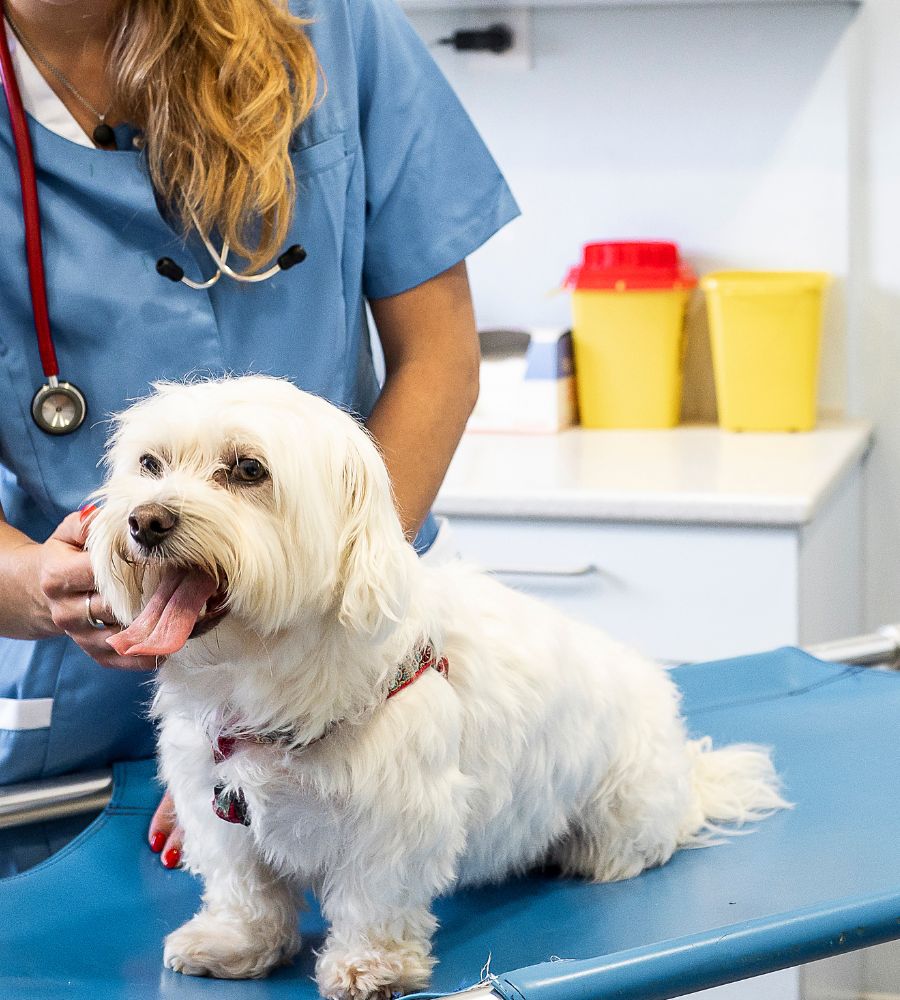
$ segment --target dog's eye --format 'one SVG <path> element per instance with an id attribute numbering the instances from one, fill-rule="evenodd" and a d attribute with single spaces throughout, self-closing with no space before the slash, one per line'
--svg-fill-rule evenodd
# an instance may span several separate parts
<path id="1" fill-rule="evenodd" d="M 159 477 L 162 472 L 162 466 L 159 460 L 154 456 L 150 454 L 145 454 L 140 457 L 139 462 L 142 470 L 147 474 L 154 477 Z"/>
<path id="2" fill-rule="evenodd" d="M 263 481 L 268 475 L 267 471 L 263 465 L 257 459 L 246 457 L 238 459 L 232 467 L 230 471 L 230 478 L 234 481 L 240 483 L 257 483 Z"/>

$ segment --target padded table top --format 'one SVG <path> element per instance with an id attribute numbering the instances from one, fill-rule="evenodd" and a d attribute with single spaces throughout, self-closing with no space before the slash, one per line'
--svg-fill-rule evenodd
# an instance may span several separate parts
<path id="1" fill-rule="evenodd" d="M 824 663 L 794 649 L 725 661 L 679 667 L 673 672 L 684 694 L 684 709 L 693 735 L 710 734 L 717 743 L 751 740 L 771 745 L 794 807 L 757 825 L 752 833 L 712 848 L 678 852 L 668 865 L 623 883 L 595 886 L 542 873 L 439 899 L 434 990 L 453 991 L 477 981 L 489 956 L 497 988 L 511 1000 L 657 1000 L 900 937 L 900 797 L 897 776 L 900 772 L 900 674 Z M 116 789 L 110 806 L 83 834 L 39 867 L 0 882 L 0 995 L 28 1000 L 233 997 L 313 999 L 313 951 L 323 943 L 323 924 L 315 903 L 300 919 L 305 945 L 295 964 L 260 982 L 225 982 L 184 977 L 161 967 L 162 937 L 196 911 L 199 884 L 185 872 L 166 872 L 146 846 L 146 826 L 159 797 L 151 761 L 116 766 Z"/>

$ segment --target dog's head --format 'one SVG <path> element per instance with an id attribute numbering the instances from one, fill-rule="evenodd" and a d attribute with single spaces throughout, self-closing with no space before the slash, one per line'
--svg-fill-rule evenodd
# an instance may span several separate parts
<path id="1" fill-rule="evenodd" d="M 250 376 L 189 384 L 157 383 L 152 394 L 117 416 L 106 459 L 109 474 L 97 497 L 102 505 L 91 522 L 88 543 L 98 591 L 127 629 L 113 639 L 117 650 L 137 655 L 168 655 L 217 624 L 226 613 L 260 634 L 270 635 L 319 615 L 334 614 L 345 627 L 373 637 L 402 617 L 408 599 L 411 550 L 403 536 L 384 465 L 372 440 L 352 416 L 278 378 Z"/>

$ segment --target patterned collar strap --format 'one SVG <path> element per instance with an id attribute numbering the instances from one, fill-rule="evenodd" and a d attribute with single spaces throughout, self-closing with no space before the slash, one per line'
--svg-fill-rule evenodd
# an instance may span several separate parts
<path id="1" fill-rule="evenodd" d="M 290 734 L 283 731 L 255 734 L 241 734 L 228 736 L 220 734 L 211 741 L 214 762 L 218 764 L 227 760 L 241 747 L 265 745 L 291 746 L 300 751 L 319 742 L 331 733 L 338 723 L 332 722 L 321 735 L 301 745 L 291 744 Z M 421 650 L 416 660 L 401 664 L 398 668 L 388 687 L 387 699 L 392 697 L 410 685 L 429 669 L 433 669 L 443 677 L 448 678 L 449 668 L 447 657 L 436 659 L 431 647 L 426 645 Z"/>
<path id="2" fill-rule="evenodd" d="M 229 759 L 235 752 L 243 747 L 266 745 L 277 745 L 286 749 L 303 750 L 314 745 L 327 737 L 337 725 L 332 721 L 322 734 L 302 744 L 292 744 L 289 734 L 283 731 L 258 734 L 242 734 L 231 736 L 218 735 L 212 742 L 212 751 L 214 763 L 219 764 Z"/>
<path id="3" fill-rule="evenodd" d="M 397 671 L 388 688 L 387 698 L 391 698 L 416 680 L 428 669 L 434 669 L 443 677 L 448 678 L 449 668 L 447 657 L 436 659 L 431 646 L 424 646 L 420 652 L 416 661 L 402 664 L 398 667 Z"/>

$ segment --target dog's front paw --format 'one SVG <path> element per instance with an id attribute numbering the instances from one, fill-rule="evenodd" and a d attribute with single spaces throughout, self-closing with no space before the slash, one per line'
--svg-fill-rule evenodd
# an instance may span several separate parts
<path id="1" fill-rule="evenodd" d="M 299 949 L 300 941 L 297 932 L 263 922 L 245 922 L 236 915 L 216 914 L 202 911 L 166 938 L 164 950 L 164 966 L 187 975 L 233 979 L 262 978 L 277 966 L 288 963 Z"/>
<path id="2" fill-rule="evenodd" d="M 329 1000 L 372 1000 L 389 997 L 395 991 L 412 992 L 424 987 L 428 982 L 435 960 L 430 956 L 427 945 L 406 941 L 392 941 L 379 944 L 368 940 L 355 947 L 341 946 L 331 940 L 319 956 L 316 966 L 316 978 L 320 993 Z"/>

